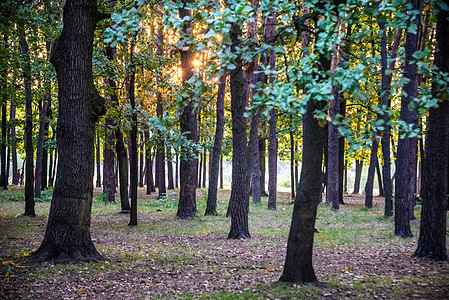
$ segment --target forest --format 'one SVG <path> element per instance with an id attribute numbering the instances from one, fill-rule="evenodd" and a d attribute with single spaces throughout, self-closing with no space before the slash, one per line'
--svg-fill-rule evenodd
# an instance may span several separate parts
<path id="1" fill-rule="evenodd" d="M 446 299 L 449 295 L 448 235 L 449 183 L 449 0 L 219 0 L 4 0 L 0 2 L 0 88 L 1 110 L 0 176 L 0 298 L 173 299 Z"/>

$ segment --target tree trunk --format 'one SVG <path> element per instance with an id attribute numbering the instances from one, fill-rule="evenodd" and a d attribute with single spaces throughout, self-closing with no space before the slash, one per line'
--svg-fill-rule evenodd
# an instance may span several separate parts
<path id="1" fill-rule="evenodd" d="M 294 140 L 293 133 L 291 130 L 289 134 L 290 136 L 290 173 L 291 193 L 291 197 L 293 201 L 295 197 L 295 176 L 294 172 L 295 162 L 294 158 L 295 152 L 295 145 Z M 291 121 L 292 123 L 292 119 L 291 117 Z"/>
<path id="2" fill-rule="evenodd" d="M 125 146 L 123 134 L 120 128 L 114 122 L 110 126 L 116 126 L 115 133 L 115 141 L 116 139 L 115 147 L 117 158 L 118 165 L 119 189 L 120 198 L 121 206 L 122 213 L 129 213 L 130 209 L 128 194 L 128 158 L 126 146 Z M 109 74 L 108 84 L 112 91 L 111 98 L 112 105 L 119 106 L 119 101 L 118 97 L 116 93 L 116 84 L 113 78 L 113 74 Z M 116 48 L 108 47 L 106 49 L 106 55 L 109 61 L 113 61 L 114 60 Z M 114 1 L 111 1 L 110 7 L 113 7 L 115 5 Z M 111 135 L 111 141 L 113 138 Z M 108 200 L 110 199 L 108 194 Z"/>
<path id="3" fill-rule="evenodd" d="M 4 91 L 3 93 L 1 109 L 2 120 L 1 127 L 1 132 L 0 155 L 1 164 L 0 181 L 0 185 L 3 189 L 7 189 L 8 181 L 6 166 L 6 155 L 7 133 L 7 105 L 6 94 Z M 2 87 L 5 89 L 6 91 L 6 87 Z M 2 81 L 4 81 L 3 78 Z"/>
<path id="4" fill-rule="evenodd" d="M 147 185 L 147 189 L 146 194 L 150 194 L 154 192 L 155 192 L 153 177 L 153 165 L 151 149 L 150 140 L 149 130 L 147 128 L 144 132 L 145 141 L 146 145 L 145 150 L 145 157 L 146 171 Z"/>
<path id="5" fill-rule="evenodd" d="M 259 136 L 258 140 L 259 144 L 259 156 L 260 176 L 260 184 L 261 196 L 263 197 L 267 197 L 268 195 L 266 192 L 265 188 L 266 164 L 265 158 L 266 154 L 266 140 L 263 136 Z"/>
<path id="6" fill-rule="evenodd" d="M 192 153 L 184 145 L 181 149 L 182 156 L 180 164 L 180 191 L 177 216 L 182 219 L 193 217 L 196 211 L 196 173 L 197 161 Z M 194 107 L 194 101 L 191 94 L 183 99 L 184 107 L 180 118 L 181 132 L 183 133 L 187 133 L 186 138 L 193 143 L 197 143 L 197 119 Z M 188 45 L 180 50 L 180 55 L 182 74 L 182 82 L 185 86 L 188 80 L 193 76 L 193 52 Z M 179 11 L 179 15 L 180 19 L 189 18 L 191 14 L 190 10 L 186 9 L 187 0 L 182 0 L 183 6 Z M 192 27 L 191 21 L 184 21 L 183 26 L 183 33 L 190 36 Z"/>
<path id="7" fill-rule="evenodd" d="M 377 158 L 376 166 L 376 170 L 378 182 L 379 192 L 379 196 L 384 196 L 383 184 L 382 179 L 381 173 L 379 160 Z"/>
<path id="8" fill-rule="evenodd" d="M 345 160 L 344 165 L 344 178 L 343 191 L 346 195 L 347 193 L 347 181 L 348 183 L 347 176 L 347 172 L 348 162 L 349 161 Z"/>
<path id="9" fill-rule="evenodd" d="M 93 39 L 96 24 L 101 18 L 94 0 L 68 0 L 65 5 L 63 17 L 64 25 L 60 37 L 55 41 L 54 48 L 50 61 L 55 66 L 58 80 L 59 117 L 58 119 L 57 138 L 59 154 L 57 177 L 46 230 L 43 242 L 37 251 L 32 254 L 32 259 L 39 261 L 50 261 L 67 263 L 103 260 L 102 256 L 96 250 L 92 242 L 90 232 L 91 211 L 93 192 L 94 154 L 95 124 L 99 116 L 104 113 L 104 101 L 98 94 L 93 84 L 92 65 Z"/>
<path id="10" fill-rule="evenodd" d="M 268 161 L 269 167 L 269 188 L 268 209 L 272 210 L 276 210 L 277 184 L 277 161 L 278 143 L 276 134 L 277 118 L 277 111 L 274 107 L 270 112 L 269 129 L 269 148 L 268 146 L 269 156 Z M 266 33 L 263 33 L 267 40 L 272 40 L 276 33 L 276 27 L 275 29 L 276 19 L 274 13 L 270 13 L 267 17 L 265 28 Z M 276 69 L 276 54 L 274 50 L 269 50 L 269 62 L 271 74 L 269 79 L 271 84 L 275 81 L 275 77 L 273 74 Z M 270 42 L 271 46 L 275 46 L 273 42 Z"/>
<path id="11" fill-rule="evenodd" d="M 206 184 L 206 176 L 207 166 L 206 162 L 207 160 L 207 151 L 205 147 L 203 150 L 204 151 L 203 156 L 203 174 L 202 183 L 202 187 L 205 188 Z"/>
<path id="12" fill-rule="evenodd" d="M 232 172 L 231 195 L 229 204 L 229 208 L 231 216 L 231 227 L 227 238 L 238 239 L 250 238 L 248 226 L 249 192 L 249 174 L 247 158 L 247 131 L 246 120 L 244 116 L 245 109 L 244 82 L 241 57 L 238 54 L 235 60 L 236 68 L 231 71 L 230 78 L 231 100 L 232 126 L 233 151 L 232 158 Z M 231 53 L 237 53 L 236 47 L 240 47 L 240 40 L 242 36 L 242 30 L 236 23 L 232 23 L 230 31 L 231 47 Z"/>
<path id="13" fill-rule="evenodd" d="M 220 189 L 223 189 L 223 155 L 221 155 L 220 158 L 220 168 L 219 166 L 220 172 Z"/>
<path id="14" fill-rule="evenodd" d="M 114 153 L 113 149 L 114 145 L 114 140 L 113 127 L 115 123 L 111 118 L 105 118 L 105 141 L 103 149 L 103 193 L 106 193 L 109 202 L 115 202 L 115 183 L 114 160 Z"/>
<path id="15" fill-rule="evenodd" d="M 175 169 L 175 178 L 174 176 L 175 184 L 175 188 L 178 188 L 179 186 L 178 182 L 179 178 L 178 172 L 179 168 L 179 157 L 177 153 L 175 157 L 176 162 Z"/>
<path id="16" fill-rule="evenodd" d="M 313 116 L 315 109 L 323 109 L 322 104 L 317 105 L 311 100 L 307 105 L 307 112 L 304 117 L 303 128 L 303 155 L 301 175 L 294 204 L 292 220 L 288 240 L 286 258 L 283 273 L 280 279 L 281 281 L 298 283 L 311 282 L 313 283 L 318 281 L 315 274 L 312 263 L 313 249 L 313 241 L 315 224 L 318 202 L 321 191 L 321 169 L 326 136 L 326 127 L 320 127 L 317 121 Z"/>
<path id="17" fill-rule="evenodd" d="M 96 130 L 96 168 L 97 172 L 96 181 L 96 187 L 101 187 L 101 182 L 102 184 L 101 177 L 101 161 L 100 154 L 100 140 L 98 130 Z"/>
<path id="18" fill-rule="evenodd" d="M 19 183 L 18 165 L 17 158 L 16 137 L 16 133 L 15 126 L 14 123 L 11 127 L 10 139 L 11 141 L 11 148 L 12 170 L 12 184 L 14 185 L 18 185 Z M 15 93 L 11 99 L 10 114 L 10 120 L 16 119 Z"/>
<path id="19" fill-rule="evenodd" d="M 377 155 L 378 147 L 378 141 L 376 137 L 373 137 L 373 141 L 371 150 L 370 159 L 370 165 L 369 165 L 367 181 L 365 187 L 365 207 L 368 208 L 372 208 L 373 204 L 373 190 L 375 171 L 376 166 L 378 163 Z"/>
<path id="20" fill-rule="evenodd" d="M 199 155 L 198 176 L 198 180 L 197 178 L 198 185 L 198 188 L 201 188 L 202 177 L 202 173 L 203 167 L 202 169 L 203 161 L 203 156 L 201 152 Z M 200 123 L 200 118 L 199 121 Z"/>
<path id="21" fill-rule="evenodd" d="M 166 187 L 170 190 L 174 189 L 174 185 L 173 170 L 173 157 L 171 147 L 167 147 L 168 158 L 167 165 L 168 171 L 167 169 L 168 175 L 168 187 Z"/>
<path id="22" fill-rule="evenodd" d="M 134 111 L 136 107 L 135 96 L 135 75 L 136 65 L 134 59 L 134 51 L 136 40 L 134 35 L 132 38 L 130 52 L 129 79 L 129 88 L 128 95 L 131 107 L 133 109 L 131 130 L 130 135 L 130 149 L 129 153 L 130 157 L 130 200 L 131 204 L 130 211 L 130 221 L 128 226 L 137 226 L 138 223 L 137 218 L 137 201 L 138 179 L 138 145 L 137 141 L 138 137 L 137 126 L 137 112 Z"/>
<path id="23" fill-rule="evenodd" d="M 225 94 L 226 80 L 226 76 L 222 75 L 220 78 L 217 95 L 216 118 L 216 122 L 214 144 L 211 157 L 210 158 L 211 169 L 209 176 L 209 183 L 208 196 L 206 208 L 205 215 L 217 215 L 216 206 L 217 208 L 217 191 L 219 170 L 219 166 L 221 158 L 222 143 L 224 127 L 224 104 Z"/>
<path id="24" fill-rule="evenodd" d="M 435 260 L 447 260 L 446 235 L 446 211 L 448 208 L 447 198 L 448 190 L 448 174 L 449 168 L 448 164 L 449 150 L 449 96 L 448 91 L 439 86 L 438 82 L 435 79 L 432 85 L 432 96 L 441 99 L 438 108 L 432 108 L 429 113 L 427 128 L 426 151 L 426 160 L 424 172 L 424 178 L 425 184 L 422 190 L 422 208 L 419 239 L 417 248 L 413 256 L 419 257 L 430 257 Z M 435 58 L 434 65 L 442 72 L 449 73 L 449 41 L 447 38 L 449 35 L 449 11 L 440 9 L 437 16 L 436 38 L 438 51 L 435 54 Z M 449 5 L 449 1 L 445 0 L 444 4 Z"/>
<path id="25" fill-rule="evenodd" d="M 357 160 L 356 159 L 356 164 L 355 168 L 356 170 L 354 185 L 354 189 L 352 193 L 353 194 L 359 194 L 360 188 L 361 177 L 362 173 L 363 165 L 363 161 Z"/>
<path id="26" fill-rule="evenodd" d="M 416 173 L 415 165 L 417 142 L 416 138 L 400 137 L 398 141 L 396 164 L 395 206 L 395 234 L 401 237 L 409 237 L 413 236 L 410 226 L 410 203 L 414 200 Z M 404 121 L 408 124 L 413 124 L 413 128 L 417 128 L 417 113 L 416 104 L 412 110 L 408 107 L 413 103 L 418 91 L 417 80 L 417 68 L 416 59 L 412 56 L 418 49 L 418 34 L 407 30 L 406 37 L 405 50 L 406 58 L 405 56 L 404 78 L 408 78 L 409 82 L 403 86 L 401 105 L 400 119 Z M 413 10 L 420 10 L 422 0 L 410 0 L 409 3 L 413 5 Z M 419 28 L 420 24 L 420 13 L 410 21 Z"/>
<path id="27" fill-rule="evenodd" d="M 32 106 L 31 83 L 31 65 L 28 47 L 28 44 L 25 38 L 25 31 L 23 25 L 19 25 L 19 42 L 21 55 L 24 56 L 23 76 L 24 80 L 25 100 L 25 112 L 26 116 L 25 121 L 24 143 L 26 159 L 25 182 L 25 215 L 30 216 L 35 216 L 34 201 L 34 153 L 32 137 Z"/>
<path id="28" fill-rule="evenodd" d="M 144 165 L 145 165 L 144 160 L 144 140 L 143 133 L 141 133 L 140 136 L 139 155 L 139 187 L 143 187 L 144 185 L 145 172 Z"/>
<path id="29" fill-rule="evenodd" d="M 327 184 L 326 201 L 332 203 L 332 210 L 338 210 L 339 208 L 340 197 L 339 192 L 339 159 L 340 161 L 339 152 L 339 137 L 338 130 L 337 126 L 330 122 L 328 124 L 328 152 L 327 175 Z M 340 102 L 340 94 L 341 86 L 333 86 L 332 89 L 333 97 L 329 103 L 329 115 L 332 120 L 335 119 L 336 115 L 339 114 Z M 333 61 L 337 60 L 336 55 L 334 55 Z M 338 64 L 334 61 L 335 66 Z"/>
<path id="30" fill-rule="evenodd" d="M 394 42 L 393 43 L 391 57 L 392 61 L 388 67 L 387 60 L 387 39 L 385 25 L 381 18 L 379 18 L 378 23 L 380 29 L 382 33 L 381 38 L 381 78 L 382 76 L 381 85 L 382 89 L 381 100 L 381 106 L 389 110 L 390 106 L 389 96 L 392 77 L 391 74 L 387 75 L 387 69 L 392 70 L 394 67 L 396 55 L 396 51 L 399 45 L 402 33 L 402 29 L 398 28 L 395 34 Z M 393 215 L 392 189 L 391 176 L 390 143 L 390 132 L 389 117 L 386 111 L 382 115 L 384 129 L 382 135 L 382 150 L 384 162 L 383 165 L 383 183 L 385 198 L 385 207 L 384 216 L 389 217 Z"/>

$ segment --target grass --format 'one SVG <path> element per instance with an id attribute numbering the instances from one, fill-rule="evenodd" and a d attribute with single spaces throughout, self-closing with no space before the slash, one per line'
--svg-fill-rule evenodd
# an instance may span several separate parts
<path id="1" fill-rule="evenodd" d="M 96 247 L 108 261 L 75 265 L 54 265 L 50 263 L 28 266 L 23 258 L 40 245 L 45 229 L 50 204 L 48 191 L 36 205 L 37 218 L 29 218 L 21 215 L 24 209 L 23 190 L 0 191 L 0 298 L 75 298 L 83 296 L 94 299 L 142 299 L 146 298 L 223 299 L 321 299 L 412 298 L 437 299 L 449 294 L 449 268 L 447 262 L 438 263 L 410 257 L 416 247 L 417 237 L 401 239 L 393 235 L 394 220 L 383 218 L 382 198 L 376 198 L 374 209 L 364 209 L 362 197 L 348 197 L 337 213 L 324 203 L 319 205 L 316 224 L 314 266 L 319 279 L 325 283 L 323 287 L 291 285 L 277 282 L 282 272 L 292 212 L 289 193 L 278 193 L 278 210 L 267 211 L 267 198 L 262 198 L 262 204 L 250 205 L 249 222 L 252 239 L 240 241 L 226 239 L 230 226 L 230 219 L 225 217 L 230 190 L 219 191 L 218 216 L 204 216 L 207 191 L 199 190 L 197 194 L 198 215 L 192 220 L 179 220 L 175 218 L 177 206 L 177 192 L 169 191 L 166 197 L 158 200 L 155 195 L 145 195 L 144 190 L 139 188 L 138 227 L 128 227 L 129 215 L 120 214 L 120 203 L 108 203 L 100 189 L 96 190 L 93 203 L 91 233 Z M 419 219 L 412 221 L 412 231 L 418 235 Z M 418 218 L 420 208 L 415 211 Z"/>

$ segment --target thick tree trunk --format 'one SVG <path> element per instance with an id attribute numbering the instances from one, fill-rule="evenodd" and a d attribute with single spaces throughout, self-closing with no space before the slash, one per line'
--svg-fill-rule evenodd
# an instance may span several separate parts
<path id="1" fill-rule="evenodd" d="M 129 78 L 129 88 L 128 95 L 131 107 L 133 109 L 131 130 L 130 135 L 130 149 L 129 153 L 130 157 L 130 200 L 131 204 L 130 211 L 130 221 L 128 226 L 137 226 L 138 223 L 137 218 L 137 206 L 138 174 L 138 145 L 137 141 L 138 137 L 137 120 L 137 113 L 133 110 L 136 108 L 135 93 L 135 71 L 136 65 L 134 59 L 135 37 L 133 37 L 131 43 L 130 55 Z"/>
<path id="2" fill-rule="evenodd" d="M 244 116 L 245 109 L 244 82 L 242 67 L 242 60 L 238 55 L 235 60 L 236 67 L 230 74 L 231 103 L 232 121 L 232 135 L 233 143 L 231 196 L 229 204 L 229 209 L 231 216 L 231 227 L 227 238 L 238 239 L 250 238 L 248 224 L 249 194 L 249 183 L 250 185 L 247 157 L 247 129 L 246 120 Z M 231 23 L 230 37 L 232 42 L 231 47 L 231 53 L 236 53 L 236 49 L 240 44 L 242 33 L 241 29 L 236 23 Z"/>
<path id="3" fill-rule="evenodd" d="M 180 191 L 177 216 L 182 219 L 193 217 L 196 211 L 196 187 L 197 183 L 196 176 L 197 161 L 187 147 L 182 147 L 181 152 L 183 156 L 180 163 Z M 181 131 L 183 133 L 189 132 L 186 137 L 191 143 L 197 143 L 197 119 L 194 107 L 194 101 L 191 94 L 183 100 L 184 106 L 180 119 Z M 193 52 L 187 44 L 183 49 L 180 50 L 180 55 L 182 74 L 182 81 L 184 85 L 188 83 L 187 82 L 193 75 Z M 183 0 L 183 6 L 179 11 L 179 16 L 181 19 L 191 16 L 190 10 L 186 9 L 186 0 Z M 187 35 L 191 33 L 192 26 L 191 21 L 184 21 L 183 28 L 183 33 Z"/>
<path id="4" fill-rule="evenodd" d="M 10 136 L 11 144 L 11 149 L 12 171 L 12 184 L 14 185 L 18 185 L 19 183 L 18 165 L 17 158 L 16 138 L 16 134 L 15 125 L 12 125 L 11 128 Z M 15 93 L 11 99 L 10 114 L 10 120 L 16 119 Z"/>
<path id="5" fill-rule="evenodd" d="M 211 168 L 210 167 L 209 183 L 208 196 L 206 208 L 205 215 L 217 215 L 216 207 L 217 209 L 217 191 L 219 170 L 219 166 L 221 157 L 222 143 L 224 127 L 224 104 L 225 94 L 226 80 L 226 76 L 222 75 L 220 78 L 217 95 L 216 118 L 216 123 L 214 143 L 212 155 L 210 158 Z"/>
<path id="6" fill-rule="evenodd" d="M 352 193 L 353 194 L 359 194 L 360 190 L 360 186 L 361 178 L 363 167 L 363 161 L 357 160 L 356 159 L 355 165 L 355 169 L 356 175 L 355 173 L 354 189 Z"/>
<path id="7" fill-rule="evenodd" d="M 413 256 L 419 257 L 430 257 L 436 260 L 447 260 L 446 235 L 446 220 L 448 205 L 447 201 L 449 172 L 448 160 L 449 154 L 449 94 L 447 90 L 441 93 L 443 89 L 438 86 L 438 82 L 434 81 L 432 84 L 432 96 L 443 100 L 439 102 L 439 107 L 430 109 L 427 126 L 426 153 L 426 160 L 424 172 L 425 184 L 422 190 L 422 208 L 419 239 L 417 248 Z M 447 37 L 449 36 L 449 11 L 440 9 L 437 18 L 436 38 L 438 51 L 435 54 L 435 60 L 434 65 L 442 72 L 449 72 L 449 41 Z M 444 0 L 444 4 L 449 5 L 449 0 Z"/>
<path id="8" fill-rule="evenodd" d="M 25 32 L 22 24 L 19 28 L 19 41 L 21 54 L 25 57 L 24 61 L 23 72 L 25 96 L 25 125 L 24 142 L 26 159 L 25 182 L 25 215 L 30 216 L 35 216 L 34 204 L 34 153 L 32 137 L 32 107 L 31 84 L 31 65 L 27 42 L 25 38 Z"/>
<path id="9" fill-rule="evenodd" d="M 103 259 L 93 245 L 90 233 L 91 209 L 93 193 L 94 153 L 95 124 L 99 116 L 104 113 L 104 103 L 93 85 L 92 64 L 93 41 L 95 26 L 100 17 L 95 0 L 68 0 L 64 8 L 64 25 L 60 37 L 56 40 L 50 62 L 55 66 L 58 82 L 59 116 L 58 120 L 57 137 L 59 156 L 57 177 L 46 230 L 43 242 L 37 251 L 32 254 L 32 259 L 39 261 L 49 261 L 69 263 L 87 261 L 97 261 Z"/>
<path id="10" fill-rule="evenodd" d="M 326 128 L 319 126 L 317 121 L 313 116 L 315 109 L 322 109 L 321 104 L 318 108 L 311 100 L 307 105 L 307 112 L 304 117 L 303 136 L 303 153 L 302 168 L 297 192 L 294 204 L 292 220 L 288 240 L 286 258 L 283 273 L 280 279 L 281 281 L 298 283 L 309 282 L 318 282 L 312 264 L 314 230 L 319 196 L 321 192 L 321 169 L 326 136 Z"/>
<path id="11" fill-rule="evenodd" d="M 373 190 L 374 182 L 375 170 L 376 166 L 378 163 L 377 155 L 378 147 L 378 141 L 376 137 L 373 137 L 373 141 L 371 150 L 370 159 L 370 165 L 369 165 L 367 181 L 365 187 L 365 207 L 368 208 L 372 208 L 373 204 Z"/>
<path id="12" fill-rule="evenodd" d="M 398 143 L 396 166 L 395 203 L 395 234 L 401 237 L 409 237 L 413 236 L 410 226 L 410 203 L 414 200 L 416 173 L 415 165 L 417 142 L 416 138 L 400 137 Z M 416 104 L 412 110 L 408 107 L 413 103 L 418 91 L 417 80 L 417 68 L 416 59 L 412 56 L 418 49 L 418 34 L 407 30 L 406 37 L 405 50 L 406 58 L 405 56 L 404 78 L 408 78 L 409 82 L 403 86 L 403 91 L 401 105 L 400 119 L 404 121 L 408 124 L 413 124 L 413 128 L 417 128 L 417 113 Z M 410 0 L 409 3 L 413 5 L 413 10 L 420 10 L 421 7 L 420 0 Z M 420 13 L 411 20 L 409 25 L 414 24 L 418 29 L 420 25 Z"/>
<path id="13" fill-rule="evenodd" d="M 96 187 L 101 187 L 102 182 L 101 179 L 101 168 L 100 145 L 100 140 L 98 130 L 96 133 L 96 173 L 97 174 L 96 179 Z"/>

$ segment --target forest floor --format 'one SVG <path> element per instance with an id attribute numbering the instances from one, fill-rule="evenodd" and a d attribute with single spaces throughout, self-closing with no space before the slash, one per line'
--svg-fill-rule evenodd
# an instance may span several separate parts
<path id="1" fill-rule="evenodd" d="M 120 204 L 103 202 L 100 189 L 96 189 L 92 212 L 92 237 L 97 249 L 107 260 L 103 262 L 72 265 L 28 264 L 25 258 L 41 244 L 50 205 L 49 201 L 36 202 L 36 217 L 32 218 L 21 216 L 24 210 L 23 191 L 12 188 L 7 191 L 0 191 L 0 299 L 142 299 L 165 298 L 202 299 L 206 298 L 239 299 L 449 299 L 449 263 L 410 257 L 416 248 L 419 225 L 419 206 L 415 210 L 418 219 L 412 221 L 413 238 L 401 239 L 393 235 L 393 218 L 385 219 L 383 213 L 382 198 L 375 198 L 375 207 L 370 210 L 363 208 L 363 196 L 346 195 L 344 204 L 337 213 L 324 203 L 320 204 L 316 227 L 319 232 L 315 234 L 314 263 L 315 271 L 323 285 L 291 285 L 277 282 L 282 272 L 292 211 L 289 193 L 279 193 L 277 211 L 266 210 L 267 198 L 263 198 L 262 204 L 250 205 L 249 223 L 252 239 L 230 241 L 227 236 L 231 220 L 225 216 L 230 190 L 219 190 L 219 216 L 203 216 L 207 191 L 201 188 L 197 193 L 198 216 L 192 220 L 176 220 L 177 191 L 168 191 L 167 199 L 157 200 L 155 194 L 148 196 L 139 188 L 138 227 L 128 228 L 129 215 L 120 214 Z"/>

